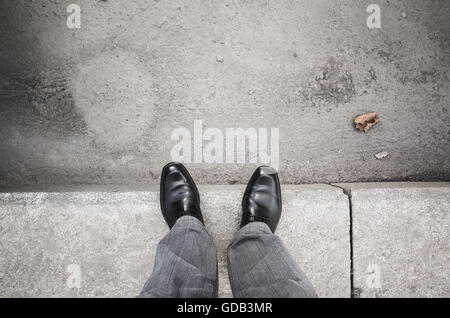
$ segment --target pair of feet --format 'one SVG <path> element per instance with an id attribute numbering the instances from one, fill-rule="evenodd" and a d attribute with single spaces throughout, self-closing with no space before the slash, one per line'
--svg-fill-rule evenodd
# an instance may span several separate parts
<path id="1" fill-rule="evenodd" d="M 270 167 L 262 166 L 255 170 L 245 190 L 242 202 L 242 212 L 241 227 L 251 222 L 262 222 L 267 224 L 274 233 L 281 216 L 281 193 L 279 180 L 276 170 Z M 192 178 L 186 168 L 180 163 L 172 163 L 166 165 L 163 169 L 161 175 L 160 196 L 161 210 L 166 221 L 170 228 L 174 226 L 177 219 L 183 216 L 191 216 L 195 217 L 204 223 L 200 207 L 200 198 L 198 190 Z"/>

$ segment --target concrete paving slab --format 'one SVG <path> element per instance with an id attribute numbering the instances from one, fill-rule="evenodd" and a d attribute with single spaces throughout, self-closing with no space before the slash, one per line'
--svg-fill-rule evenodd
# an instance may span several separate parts
<path id="1" fill-rule="evenodd" d="M 157 243 L 167 233 L 168 229 L 160 214 L 158 195 L 157 191 L 103 192 L 60 192 L 0 193 L 0 297 L 132 297 L 137 295 L 151 272 Z M 288 248 L 322 297 L 348 297 L 350 293 L 350 256 L 348 199 L 339 188 L 323 186 L 296 186 L 283 187 L 284 206 L 282 219 L 277 232 L 284 240 Z M 226 248 L 238 227 L 240 215 L 240 202 L 244 188 L 239 186 L 200 186 L 205 222 L 218 248 L 219 265 L 220 297 L 231 296 L 226 267 Z M 80 288 L 76 288 L 78 273 L 82 274 Z"/>
<path id="2" fill-rule="evenodd" d="M 340 185 L 350 190 L 352 206 L 352 221 L 354 284 L 355 295 L 362 297 L 450 297 L 450 183 L 427 184 L 407 183 L 392 183 L 388 185 L 378 184 L 364 184 Z"/>

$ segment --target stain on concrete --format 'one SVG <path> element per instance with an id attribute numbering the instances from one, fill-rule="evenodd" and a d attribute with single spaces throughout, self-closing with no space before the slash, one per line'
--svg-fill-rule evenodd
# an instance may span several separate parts
<path id="1" fill-rule="evenodd" d="M 84 134 L 85 128 L 84 121 L 77 109 L 75 108 L 72 94 L 67 90 L 67 80 L 63 77 L 53 74 L 46 73 L 35 76 L 16 78 L 15 79 L 4 76 L 0 76 L 0 112 L 4 118 L 16 117 L 15 121 L 8 124 L 12 126 L 25 125 L 29 129 L 38 129 L 44 132 L 50 132 L 57 133 L 60 137 L 80 134 Z"/>
<path id="2" fill-rule="evenodd" d="M 140 136 L 146 133 L 145 128 L 153 120 L 155 104 L 157 97 L 153 89 L 153 78 L 144 71 L 145 67 L 134 54 L 120 49 L 116 49 L 77 65 L 73 76 L 70 80 L 70 89 L 73 93 L 76 107 L 82 114 L 88 130 L 99 143 L 103 143 L 112 148 L 118 148 L 132 144 L 138 141 Z"/>
<path id="3" fill-rule="evenodd" d="M 34 110 L 38 115 L 38 121 L 40 126 L 47 130 L 56 130 L 63 135 L 67 135 L 72 133 L 77 134 L 84 134 L 86 129 L 85 123 L 79 111 L 75 107 L 75 102 L 71 93 L 68 89 L 67 79 L 63 77 L 48 74 L 38 79 L 27 80 L 30 84 L 27 88 L 27 97 Z"/>
<path id="4" fill-rule="evenodd" d="M 350 102 L 356 94 L 352 76 L 349 70 L 343 70 L 343 64 L 333 57 L 330 57 L 324 66 L 319 69 L 319 74 L 315 76 L 315 83 L 311 82 L 307 84 L 307 87 L 302 93 L 305 99 L 315 105 L 319 104 L 338 105 L 344 104 Z"/>

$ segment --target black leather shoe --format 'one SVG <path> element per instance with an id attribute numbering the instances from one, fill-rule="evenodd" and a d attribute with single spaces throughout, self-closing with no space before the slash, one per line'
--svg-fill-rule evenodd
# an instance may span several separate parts
<path id="1" fill-rule="evenodd" d="M 195 217 L 204 223 L 200 208 L 200 199 L 198 190 L 192 178 L 186 168 L 180 163 L 171 162 L 162 168 L 160 188 L 160 201 L 162 213 L 167 223 L 171 229 L 179 217 L 188 215 Z"/>
<path id="2" fill-rule="evenodd" d="M 280 184 L 276 170 L 267 166 L 261 166 L 254 172 L 250 180 L 244 193 L 242 204 L 242 214 L 241 227 L 242 227 L 251 222 L 263 222 L 268 225 L 272 232 L 274 233 L 280 219 L 282 206 Z"/>

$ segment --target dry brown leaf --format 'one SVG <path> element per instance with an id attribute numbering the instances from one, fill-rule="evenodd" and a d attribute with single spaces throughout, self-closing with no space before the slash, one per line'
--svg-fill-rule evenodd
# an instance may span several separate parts
<path id="1" fill-rule="evenodd" d="M 379 118 L 376 112 L 372 112 L 364 114 L 357 116 L 354 120 L 355 125 L 356 123 L 356 128 L 357 128 L 361 131 L 367 132 L 374 126 L 379 122 Z"/>

